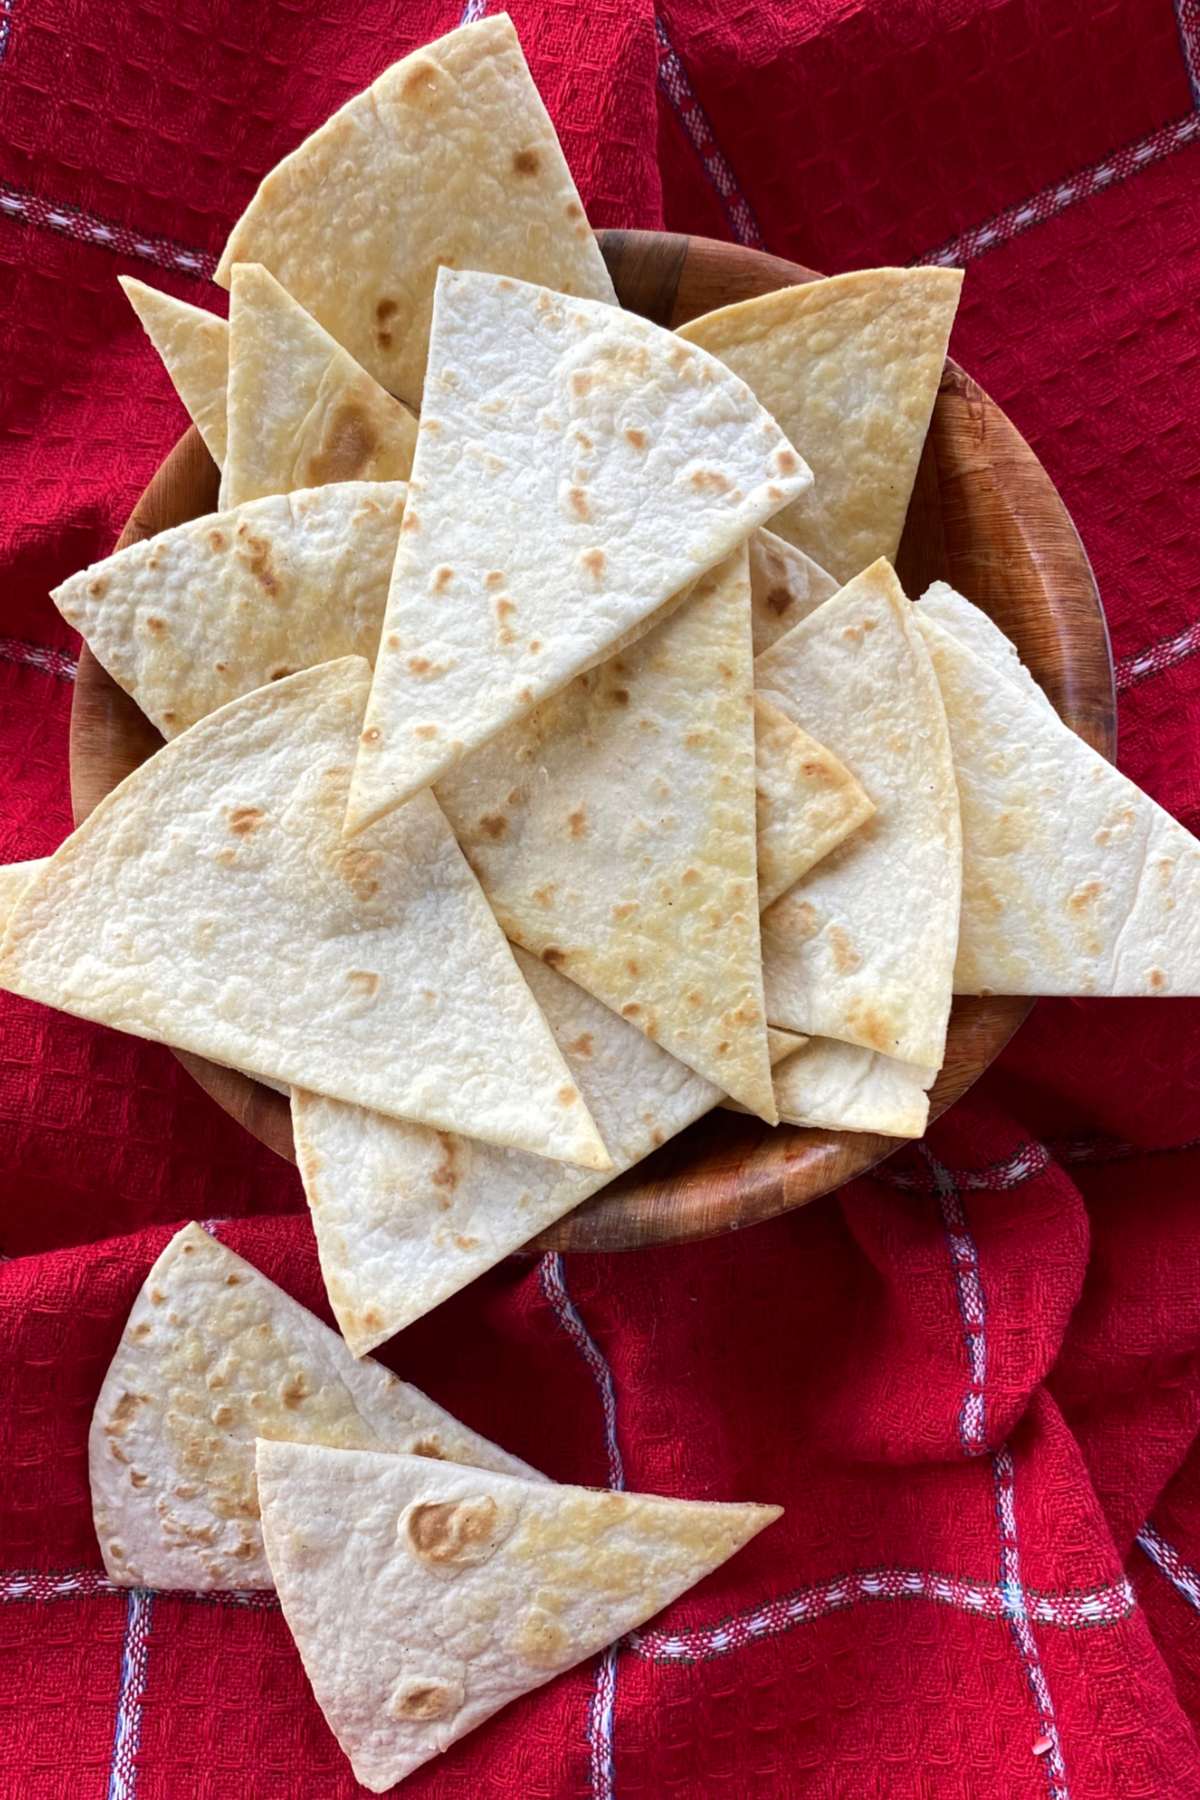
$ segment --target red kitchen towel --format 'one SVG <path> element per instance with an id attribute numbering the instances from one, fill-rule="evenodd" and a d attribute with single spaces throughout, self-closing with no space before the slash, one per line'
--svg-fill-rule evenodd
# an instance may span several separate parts
<path id="1" fill-rule="evenodd" d="M 840 1195 L 736 1238 L 620 1256 L 513 1260 L 394 1341 L 385 1359 L 470 1422 L 557 1477 L 689 1495 L 783 1501 L 785 1519 L 644 1631 L 503 1714 L 410 1782 L 413 1796 L 681 1800 L 1196 1796 L 1200 1785 L 1200 1007 L 1134 1002 L 1043 1002 L 999 1065 L 928 1137 Z M 512 0 L 511 8 L 594 222 L 705 231 L 830 269 L 937 259 L 967 267 L 955 352 L 1016 420 L 1061 488 L 1093 560 L 1114 638 L 1123 767 L 1194 830 L 1200 826 L 1200 4 L 1183 0 L 667 0 Z M 266 1800 L 359 1792 L 319 1715 L 274 1601 L 112 1591 L 102 1576 L 87 1503 L 88 1414 L 133 1295 L 175 1223 L 194 1217 L 324 1314 L 312 1237 L 296 1177 L 218 1113 L 167 1053 L 0 995 L 0 1480 L 0 1800 Z M 68 830 L 66 735 L 76 644 L 46 599 L 54 581 L 106 550 L 183 418 L 114 281 L 124 269 L 219 309 L 209 277 L 227 230 L 264 170 L 389 61 L 458 22 L 458 4 L 372 0 L 0 0 L 0 607 L 0 858 L 43 854 Z"/>

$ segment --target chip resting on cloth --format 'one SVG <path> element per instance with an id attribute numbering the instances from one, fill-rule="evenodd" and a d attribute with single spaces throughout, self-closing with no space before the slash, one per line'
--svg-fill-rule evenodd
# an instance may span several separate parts
<path id="1" fill-rule="evenodd" d="M 112 791 L 20 895 L 0 949 L 0 985 L 48 1004 L 269 1078 L 593 1168 L 607 1169 L 609 1160 L 551 1035 L 444 817 L 429 794 L 352 846 L 339 835 L 349 766 L 370 676 L 365 661 L 348 657 L 256 690 L 177 737 Z"/>
<path id="2" fill-rule="evenodd" d="M 764 981 L 770 1022 L 814 1036 L 840 1039 L 924 1068 L 941 1067 L 957 938 L 961 877 L 961 843 L 954 769 L 941 694 L 915 616 L 889 565 L 881 559 L 755 660 L 756 688 L 845 762 L 877 805 L 874 816 L 763 915 Z"/>
<path id="3" fill-rule="evenodd" d="M 360 829 L 427 783 L 439 781 L 465 754 L 529 712 L 734 550 L 747 534 L 811 480 L 807 468 L 744 384 L 715 360 L 635 315 L 490 275 L 443 270 L 438 279 L 426 396 L 367 718 L 352 785 L 347 831 Z"/>
<path id="4" fill-rule="evenodd" d="M 83 635 L 96 658 L 168 739 L 237 696 L 302 669 L 349 654 L 374 657 L 405 500 L 403 483 L 347 483 L 251 501 L 246 506 L 192 520 L 127 548 L 69 577 L 51 595 L 64 618 Z"/>
<path id="5" fill-rule="evenodd" d="M 266 176 L 226 244 L 214 279 L 227 287 L 235 262 L 260 261 L 384 387 L 416 407 L 422 392 L 433 290 L 439 265 L 492 271 L 616 305 L 611 279 L 508 15 L 499 12 L 429 43 L 383 72 Z"/>
<path id="6" fill-rule="evenodd" d="M 224 319 L 126 275 L 117 278 L 218 468 L 223 464 L 226 447 L 226 388 L 228 361 L 228 326 Z"/>
<path id="7" fill-rule="evenodd" d="M 752 635 L 756 657 L 838 590 L 840 583 L 804 553 L 766 527 L 760 527 L 748 540 L 751 586 Z"/>
<path id="8" fill-rule="evenodd" d="M 702 579 L 686 602 L 634 645 L 583 675 L 456 768 L 438 785 L 437 796 L 507 936 L 572 978 L 695 1070 L 774 1122 L 763 997 L 757 897 L 756 752 L 747 562 L 744 546 Z"/>
<path id="9" fill-rule="evenodd" d="M 680 328 L 679 335 L 718 356 L 746 381 L 809 462 L 815 479 L 811 492 L 796 498 L 773 520 L 773 529 L 844 583 L 878 557 L 895 558 L 938 387 L 962 281 L 962 271 L 937 267 L 860 271 L 781 290 L 712 312 Z"/>
<path id="10" fill-rule="evenodd" d="M 1200 842 L 1057 718 L 1029 678 L 1001 673 L 925 612 L 923 603 L 915 608 L 945 700 L 962 805 L 963 851 L 962 920 L 954 981 L 956 992 L 1058 995 L 1194 995 L 1200 992 Z"/>
<path id="11" fill-rule="evenodd" d="M 408 478 L 417 431 L 416 417 L 377 383 L 260 264 L 238 264 L 232 270 L 230 293 L 226 453 L 219 500 L 223 509 L 266 495 L 354 480 L 388 481 Z"/>
<path id="12" fill-rule="evenodd" d="M 356 1449 L 386 1449 L 483 1465 L 538 1482 L 537 1472 L 465 1427 L 421 1393 L 372 1360 L 356 1361 L 340 1337 L 242 1258 L 228 1250 L 194 1223 L 171 1238 L 140 1289 L 97 1400 L 89 1438 L 89 1465 L 94 1523 L 108 1574 L 118 1585 L 200 1590 L 270 1588 L 273 1584 L 262 1546 L 254 1473 L 254 1438 L 265 1434 Z"/>
<path id="13" fill-rule="evenodd" d="M 543 1483 L 404 1456 L 259 1440 L 256 1462 L 265 1544 L 281 1605 L 321 1709 L 362 1784 L 382 1793 L 510 1702 L 620 1638 L 702 1579 L 781 1515 L 777 1506 L 698 1502 Z"/>

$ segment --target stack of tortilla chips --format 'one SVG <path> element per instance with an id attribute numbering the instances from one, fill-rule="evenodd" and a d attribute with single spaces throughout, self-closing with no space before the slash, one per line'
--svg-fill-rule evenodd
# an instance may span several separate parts
<path id="1" fill-rule="evenodd" d="M 290 1091 L 297 1153 L 339 1337 L 194 1226 L 179 1233 L 150 1272 L 98 1402 L 90 1452 L 97 1533 L 113 1580 L 171 1587 L 276 1587 L 321 1707 L 365 1785 L 382 1791 L 511 1700 L 631 1629 L 738 1550 L 777 1511 L 554 1486 L 362 1357 L 717 1105 L 735 1105 L 764 1119 L 907 1137 L 924 1130 L 955 993 L 1182 994 L 1200 990 L 1200 855 L 1195 840 L 1069 731 L 986 615 L 940 584 L 913 606 L 892 569 L 944 362 L 961 276 L 945 269 L 867 271 L 788 289 L 707 315 L 672 334 L 622 309 L 509 20 L 502 14 L 466 26 L 388 69 L 268 175 L 230 236 L 216 276 L 230 291 L 229 323 L 131 280 L 125 290 L 221 471 L 220 509 L 85 568 L 56 591 L 58 607 L 167 740 L 47 862 L 0 872 L 0 984 L 32 998 L 229 1065 Z"/>

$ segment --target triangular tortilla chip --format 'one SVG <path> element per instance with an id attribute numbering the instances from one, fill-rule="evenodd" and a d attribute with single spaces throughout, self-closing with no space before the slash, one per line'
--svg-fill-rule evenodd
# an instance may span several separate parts
<path id="1" fill-rule="evenodd" d="M 340 812 L 370 674 L 365 661 L 351 657 L 289 678 L 230 703 L 167 745 L 110 793 L 19 897 L 0 951 L 0 985 L 47 1004 L 247 1070 L 434 1125 L 599 1169 L 610 1166 L 594 1126 L 445 819 L 429 794 L 353 847 L 340 839 Z"/>
<path id="2" fill-rule="evenodd" d="M 846 762 L 878 806 L 876 815 L 763 915 L 764 981 L 770 1022 L 816 1036 L 838 1038 L 928 1069 L 941 1066 L 949 1011 L 961 888 L 961 847 L 957 797 L 946 721 L 937 682 L 911 607 L 888 564 L 880 560 L 755 660 L 756 688 Z"/>
<path id="3" fill-rule="evenodd" d="M 267 1552 L 285 1616 L 321 1709 L 361 1782 L 372 1792 L 385 1791 L 510 1702 L 620 1638 L 709 1574 L 782 1513 L 780 1507 L 696 1502 L 543 1483 L 401 1456 L 259 1440 L 256 1464 Z"/>
<path id="4" fill-rule="evenodd" d="M 254 1477 L 254 1438 L 264 1434 L 355 1449 L 385 1449 L 472 1463 L 539 1481 L 535 1471 L 459 1423 L 423 1394 L 371 1360 L 356 1361 L 341 1338 L 248 1263 L 192 1223 L 175 1234 L 156 1261 L 137 1296 L 97 1400 L 88 1441 L 94 1524 L 109 1577 L 119 1585 L 192 1590 L 269 1588 L 273 1585 L 262 1544 Z"/>
<path id="5" fill-rule="evenodd" d="M 219 501 L 224 509 L 267 495 L 355 480 L 404 481 L 410 473 L 418 423 L 409 409 L 383 389 L 259 263 L 234 266 L 230 287 L 227 448 Z"/>
<path id="6" fill-rule="evenodd" d="M 421 396 L 434 283 L 439 265 L 490 270 L 615 305 L 613 286 L 545 107 L 533 83 L 510 19 L 500 12 L 428 44 L 384 71 L 369 89 L 353 98 L 266 176 L 229 238 L 214 278 L 227 286 L 235 262 L 261 261 L 388 391 L 417 407 Z"/>
<path id="7" fill-rule="evenodd" d="M 876 808 L 857 780 L 839 760 L 761 695 L 755 694 L 757 863 L 759 909 L 763 911 L 872 815 Z"/>
<path id="8" fill-rule="evenodd" d="M 809 1127 L 875 1133 L 910 1138 L 922 1136 L 928 1122 L 929 1094 L 935 1071 L 906 1064 L 856 1045 L 814 1037 L 790 1056 L 775 1073 L 775 1090 L 782 1122 Z"/>
<path id="9" fill-rule="evenodd" d="M 1057 718 L 1021 677 L 1002 674 L 918 606 L 915 610 L 942 687 L 961 796 L 964 856 L 962 921 L 954 983 L 958 992 L 1047 995 L 1194 995 L 1200 992 L 1200 842 Z"/>
<path id="10" fill-rule="evenodd" d="M 6 927 L 8 918 L 21 894 L 29 883 L 43 868 L 49 858 L 43 858 L 0 865 L 0 938 Z"/>
<path id="11" fill-rule="evenodd" d="M 346 483 L 248 502 L 245 507 L 200 518 L 133 545 L 71 576 L 51 595 L 62 614 L 84 637 L 96 658 L 168 739 L 241 694 L 292 673 L 349 654 L 374 657 L 406 493 L 402 483 Z"/>
<path id="12" fill-rule="evenodd" d="M 355 770 L 347 830 L 358 830 L 432 781 L 605 655 L 619 638 L 728 555 L 750 531 L 810 480 L 804 464 L 744 385 L 713 359 L 637 316 L 498 277 L 443 270 L 437 284 L 427 393 L 364 735 Z"/>
<path id="13" fill-rule="evenodd" d="M 814 469 L 812 492 L 793 500 L 773 522 L 773 529 L 844 583 L 878 557 L 895 558 L 940 379 L 962 281 L 962 271 L 938 267 L 865 270 L 782 290 L 718 310 L 681 327 L 679 335 L 718 356 L 746 381 Z"/>
<path id="14" fill-rule="evenodd" d="M 746 554 L 743 547 L 699 582 L 690 599 L 637 644 L 584 675 L 456 768 L 438 785 L 437 796 L 508 938 L 549 961 L 702 1075 L 774 1122 L 763 1004 L 756 876 L 756 762 Z"/>
<path id="15" fill-rule="evenodd" d="M 807 555 L 763 526 L 749 537 L 752 632 L 756 657 L 837 591 L 840 583 Z"/>
<path id="16" fill-rule="evenodd" d="M 943 582 L 936 582 L 928 588 L 917 604 L 922 615 L 931 618 L 961 641 L 970 650 L 1000 673 L 1021 683 L 1030 697 L 1054 717 L 1058 716 L 1050 700 L 1021 659 L 1016 645 L 987 614 Z"/>
<path id="17" fill-rule="evenodd" d="M 129 276 L 118 276 L 119 283 L 159 355 L 172 382 L 218 468 L 223 464 L 226 448 L 226 387 L 228 363 L 228 325 L 224 319 Z"/>

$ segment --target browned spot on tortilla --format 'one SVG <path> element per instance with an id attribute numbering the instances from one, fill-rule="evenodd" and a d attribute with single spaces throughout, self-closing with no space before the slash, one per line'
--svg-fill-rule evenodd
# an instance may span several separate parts
<path id="1" fill-rule="evenodd" d="M 534 695 L 533 690 L 526 686 L 519 690 L 518 697 L 520 704 L 527 707 L 532 705 L 534 701 Z"/>
<path id="2" fill-rule="evenodd" d="M 634 901 L 615 903 L 612 908 L 612 917 L 619 922 L 624 920 L 637 911 L 639 902 Z"/>
<path id="3" fill-rule="evenodd" d="M 579 1098 L 578 1089 L 571 1085 L 565 1085 L 557 1091 L 556 1097 L 560 1105 L 570 1106 L 576 1103 Z"/>
<path id="4" fill-rule="evenodd" d="M 586 570 L 598 581 L 602 577 L 606 561 L 604 551 L 598 548 L 593 548 L 583 553 L 581 560 Z"/>
<path id="5" fill-rule="evenodd" d="M 640 972 L 639 965 L 635 959 L 630 958 L 626 960 L 626 971 L 632 977 L 636 978 Z"/>
<path id="6" fill-rule="evenodd" d="M 728 1053 L 730 1046 L 729 1041 L 721 1041 L 716 1046 L 716 1055 L 724 1055 Z"/>
<path id="7" fill-rule="evenodd" d="M 584 370 L 578 370 L 572 373 L 570 381 L 572 392 L 579 397 L 585 396 L 589 391 L 592 385 L 592 377 L 590 373 Z"/>
<path id="8" fill-rule="evenodd" d="M 105 1432 L 112 1436 L 120 1436 L 124 1434 L 139 1406 L 147 1403 L 147 1396 L 124 1391 L 120 1397 L 104 1427 Z"/>
<path id="9" fill-rule="evenodd" d="M 801 769 L 802 774 L 810 778 L 824 777 L 830 773 L 828 765 L 818 757 L 802 762 Z"/>
<path id="10" fill-rule="evenodd" d="M 173 710 L 167 710 L 162 713 L 162 719 L 165 724 L 172 724 L 176 721 L 177 715 Z"/>
<path id="11" fill-rule="evenodd" d="M 688 886 L 696 884 L 701 878 L 699 872 L 693 867 L 689 867 L 683 871 L 681 878 L 681 883 Z"/>
<path id="12" fill-rule="evenodd" d="M 149 1335 L 152 1328 L 148 1321 L 143 1320 L 133 1327 L 131 1335 L 136 1339 L 143 1340 Z"/>
<path id="13" fill-rule="evenodd" d="M 797 472 L 800 466 L 798 457 L 789 446 L 781 446 L 775 453 L 773 460 L 775 467 L 780 474 L 789 474 Z"/>
<path id="14" fill-rule="evenodd" d="M 1087 910 L 1104 892 L 1104 884 L 1097 878 L 1083 884 L 1070 895 L 1066 903 L 1067 909 L 1072 915 L 1077 916 Z"/>
<path id="15" fill-rule="evenodd" d="M 630 698 L 629 691 L 622 687 L 613 687 L 609 692 L 609 698 L 616 707 L 626 707 L 629 703 Z"/>
<path id="16" fill-rule="evenodd" d="M 230 1272 L 225 1278 L 225 1285 L 233 1286 L 239 1285 L 242 1279 L 238 1273 L 234 1272 Z"/>
<path id="17" fill-rule="evenodd" d="M 538 173 L 540 166 L 540 158 L 536 149 L 528 148 L 514 152 L 512 159 L 512 166 L 514 173 L 523 176 L 532 176 Z"/>
<path id="18" fill-rule="evenodd" d="M 398 303 L 389 297 L 383 296 L 376 302 L 375 313 L 377 320 L 381 323 L 385 323 L 394 316 L 398 309 Z"/>
<path id="19" fill-rule="evenodd" d="M 215 1407 L 211 1415 L 213 1424 L 219 1428 L 224 1428 L 233 1423 L 235 1416 L 234 1410 L 230 1405 L 222 1403 Z"/>
<path id="20" fill-rule="evenodd" d="M 572 1654 L 570 1639 L 562 1622 L 536 1603 L 523 1614 L 517 1625 L 515 1635 L 515 1648 L 524 1661 L 535 1668 L 548 1669 L 556 1668 L 569 1659 Z"/>
<path id="21" fill-rule="evenodd" d="M 879 621 L 875 618 L 868 615 L 862 621 L 862 629 L 865 634 L 872 632 L 877 628 Z"/>
<path id="22" fill-rule="evenodd" d="M 485 578 L 485 587 L 489 590 L 494 590 L 503 587 L 505 579 L 503 572 L 497 570 L 493 570 L 488 572 Z"/>
<path id="23" fill-rule="evenodd" d="M 107 580 L 102 577 L 95 577 L 88 582 L 88 592 L 93 598 L 100 599 L 107 591 Z M 221 544 L 214 545 L 214 548 L 221 548 L 224 541 L 222 538 Z M 219 537 L 219 533 L 214 532 L 210 536 Z"/>
<path id="24" fill-rule="evenodd" d="M 589 1058 L 593 1053 L 593 1040 L 591 1032 L 584 1032 L 573 1042 L 565 1047 L 568 1053 L 581 1058 Z"/>
<path id="25" fill-rule="evenodd" d="M 590 521 L 591 513 L 587 495 L 584 489 L 578 486 L 571 486 L 568 490 L 567 498 L 571 509 L 578 518 L 584 521 Z"/>
<path id="26" fill-rule="evenodd" d="M 272 682 L 286 678 L 296 672 L 292 669 L 286 666 L 281 666 L 270 671 L 269 678 Z"/>
<path id="27" fill-rule="evenodd" d="M 436 1460 L 447 1460 L 445 1453 L 437 1441 L 432 1438 L 421 1438 L 411 1448 L 410 1454 Z"/>
<path id="28" fill-rule="evenodd" d="M 666 1135 L 661 1128 L 655 1127 L 651 1134 L 651 1141 L 654 1147 L 660 1147 L 666 1140 Z"/>
<path id="29" fill-rule="evenodd" d="M 454 1237 L 454 1243 L 460 1250 L 468 1251 L 477 1247 L 480 1239 L 461 1233 L 456 1233 Z"/>
<path id="30" fill-rule="evenodd" d="M 165 1302 L 165 1295 L 159 1290 L 155 1288 L 150 1290 L 149 1296 L 152 1303 L 159 1306 Z"/>
<path id="31" fill-rule="evenodd" d="M 360 735 L 360 743 L 368 747 L 376 745 L 380 741 L 381 731 L 379 727 L 374 726 L 364 729 Z"/>
<path id="32" fill-rule="evenodd" d="M 398 1692 L 389 1704 L 389 1711 L 392 1717 L 401 1721 L 427 1722 L 441 1719 L 459 1710 L 459 1696 L 451 1686 L 438 1679 L 411 1683 Z"/>
<path id="33" fill-rule="evenodd" d="M 263 821 L 263 813 L 255 806 L 242 806 L 231 809 L 228 828 L 236 835 L 242 838 L 251 835 Z"/>
<path id="34" fill-rule="evenodd" d="M 426 740 L 431 740 L 437 737 L 438 733 L 438 728 L 436 724 L 429 723 L 420 725 L 414 727 L 414 734 L 419 738 Z"/>
<path id="35" fill-rule="evenodd" d="M 848 974 L 861 966 L 862 959 L 844 929 L 835 925 L 830 928 L 829 939 L 836 971 L 840 974 Z"/>
<path id="36" fill-rule="evenodd" d="M 494 609 L 497 619 L 503 623 L 516 613 L 516 603 L 507 595 L 499 595 L 494 602 Z"/>
<path id="37" fill-rule="evenodd" d="M 540 954 L 541 960 L 550 967 L 555 968 L 560 967 L 567 957 L 568 953 L 555 946 L 547 946 Z"/>
<path id="38" fill-rule="evenodd" d="M 420 529 L 420 520 L 416 512 L 410 507 L 406 507 L 402 521 L 401 532 L 417 533 Z"/>
<path id="39" fill-rule="evenodd" d="M 479 821 L 481 831 L 490 838 L 496 841 L 503 839 L 506 835 L 508 830 L 508 821 L 506 816 L 502 814 L 485 814 Z"/>
<path id="40" fill-rule="evenodd" d="M 286 1408 L 293 1409 L 302 1403 L 311 1393 L 307 1378 L 303 1370 L 293 1370 L 281 1381 L 279 1389 L 279 1397 Z"/>
<path id="41" fill-rule="evenodd" d="M 239 557 L 250 574 L 262 587 L 267 594 L 273 596 L 279 592 L 279 582 L 271 562 L 269 544 L 265 539 L 253 536 L 244 521 L 238 526 L 237 536 L 240 541 Z"/>
<path id="42" fill-rule="evenodd" d="M 379 876 L 383 860 L 379 851 L 352 844 L 345 844 L 339 840 L 339 846 L 335 854 L 335 869 L 357 899 L 364 902 L 371 899 L 379 890 Z"/>
<path id="43" fill-rule="evenodd" d="M 640 1003 L 630 1002 L 622 1006 L 621 1011 L 622 1016 L 629 1018 L 635 1018 L 641 1011 Z"/>
<path id="44" fill-rule="evenodd" d="M 1165 989 L 1167 985 L 1167 978 L 1164 971 L 1157 967 L 1152 967 L 1147 973 L 1147 984 L 1151 991 L 1159 992 Z"/>
<path id="45" fill-rule="evenodd" d="M 433 670 L 434 666 L 427 657 L 420 656 L 410 656 L 407 661 L 407 669 L 416 676 L 426 676 Z"/>
<path id="46" fill-rule="evenodd" d="M 356 995 L 369 999 L 374 997 L 380 987 L 380 976 L 374 972 L 359 970 L 350 970 L 347 974 L 348 983 Z"/>
<path id="47" fill-rule="evenodd" d="M 782 617 L 793 603 L 794 597 L 790 590 L 785 586 L 777 586 L 770 589 L 766 595 L 765 602 L 768 609 L 778 617 Z"/>
<path id="48" fill-rule="evenodd" d="M 847 1009 L 846 1018 L 847 1026 L 855 1033 L 855 1039 L 882 1053 L 892 1053 L 896 1042 L 894 1031 L 886 1018 L 868 1002 L 861 999 L 855 999 Z"/>
<path id="49" fill-rule="evenodd" d="M 416 1502 L 408 1510 L 404 1523 L 409 1545 L 422 1561 L 441 1567 L 474 1566 L 486 1560 L 490 1552 L 489 1542 L 498 1523 L 498 1507 L 490 1496 L 453 1500 Z"/>
<path id="50" fill-rule="evenodd" d="M 725 662 L 721 662 L 718 666 L 719 673 L 723 679 L 730 681 L 735 679 L 735 670 Z"/>
<path id="51" fill-rule="evenodd" d="M 767 486 L 767 494 L 769 499 L 777 501 L 782 501 L 784 497 L 784 491 L 777 484 L 769 483 Z"/>
<path id="52" fill-rule="evenodd" d="M 671 367 L 678 372 L 694 360 L 694 352 L 686 345 L 681 343 L 674 346 L 669 357 Z"/>
<path id="53" fill-rule="evenodd" d="M 583 208 L 577 200 L 572 199 L 566 203 L 565 209 L 565 216 L 570 219 L 575 220 L 584 218 L 584 213 Z"/>
<path id="54" fill-rule="evenodd" d="M 861 643 L 864 636 L 862 624 L 853 624 L 844 628 L 841 634 L 844 640 L 856 645 Z"/>
<path id="55" fill-rule="evenodd" d="M 568 815 L 568 827 L 571 837 L 579 838 L 586 834 L 586 809 L 581 805 Z"/>
<path id="56" fill-rule="evenodd" d="M 311 458 L 306 472 L 312 486 L 318 486 L 354 479 L 366 470 L 379 447 L 378 435 L 372 422 L 357 401 L 347 399 L 336 408 L 330 420 L 319 452 Z"/>
<path id="57" fill-rule="evenodd" d="M 634 427 L 626 427 L 624 433 L 626 440 L 633 448 L 639 451 L 645 450 L 648 441 L 646 432 L 640 428 Z"/>
<path id="58" fill-rule="evenodd" d="M 718 494 L 727 491 L 730 485 L 728 478 L 721 471 L 714 469 L 697 469 L 691 474 L 690 483 L 698 492 Z"/>
<path id="59" fill-rule="evenodd" d="M 161 636 L 167 629 L 166 623 L 162 618 L 155 615 L 149 615 L 146 620 L 146 628 L 152 635 Z"/>
<path id="60" fill-rule="evenodd" d="M 401 98 L 412 103 L 427 103 L 432 100 L 437 91 L 439 71 L 436 64 L 427 59 L 421 59 L 413 63 L 403 80 L 401 88 Z"/>

